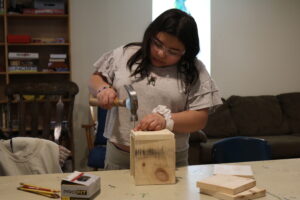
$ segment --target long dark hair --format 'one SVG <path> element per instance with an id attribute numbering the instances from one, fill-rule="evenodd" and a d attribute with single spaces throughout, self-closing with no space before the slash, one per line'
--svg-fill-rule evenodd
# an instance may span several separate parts
<path id="1" fill-rule="evenodd" d="M 139 75 L 139 77 L 144 78 L 148 76 L 150 60 L 150 51 L 151 39 L 156 36 L 160 32 L 164 32 L 172 35 L 176 37 L 184 44 L 185 48 L 185 53 L 182 57 L 177 65 L 179 76 L 183 75 L 184 78 L 182 79 L 187 87 L 193 84 L 199 77 L 198 71 L 195 65 L 195 59 L 200 49 L 199 44 L 197 25 L 193 17 L 186 13 L 178 9 L 171 9 L 166 11 L 157 17 L 147 28 L 144 34 L 142 43 L 131 43 L 126 45 L 125 48 L 129 46 L 137 45 L 142 47 L 129 59 L 127 65 L 131 72 L 133 64 L 138 64 L 138 67 L 132 72 L 131 76 Z"/>

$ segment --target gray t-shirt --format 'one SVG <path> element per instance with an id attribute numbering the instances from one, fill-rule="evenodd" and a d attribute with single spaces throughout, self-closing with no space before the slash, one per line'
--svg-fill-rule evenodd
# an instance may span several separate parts
<path id="1" fill-rule="evenodd" d="M 141 47 L 133 46 L 125 48 L 122 46 L 110 52 L 106 53 L 93 64 L 97 71 L 107 78 L 109 84 L 110 84 L 115 88 L 120 99 L 124 99 L 128 97 L 124 85 L 131 84 L 134 89 L 137 93 L 138 99 L 138 108 L 137 113 L 139 121 L 146 115 L 151 113 L 153 109 L 159 105 L 164 105 L 171 109 L 171 113 L 181 112 L 187 110 L 197 110 L 205 108 L 211 108 L 222 103 L 218 90 L 214 82 L 209 75 L 201 61 L 196 60 L 196 64 L 199 74 L 199 78 L 196 84 L 195 83 L 188 94 L 187 94 L 184 87 L 178 77 L 176 66 L 158 67 L 151 66 L 150 74 L 149 78 L 140 79 L 137 77 L 130 77 L 130 72 L 127 66 L 127 60 Z M 108 111 L 105 125 L 104 136 L 113 142 L 126 145 L 130 145 L 130 133 L 134 126 L 133 122 L 130 121 L 130 111 L 123 107 L 114 107 Z M 189 146 L 188 144 L 189 134 L 174 132 L 176 141 L 176 151 L 178 152 L 187 150 Z M 137 66 L 135 64 L 133 68 L 134 70 Z"/>

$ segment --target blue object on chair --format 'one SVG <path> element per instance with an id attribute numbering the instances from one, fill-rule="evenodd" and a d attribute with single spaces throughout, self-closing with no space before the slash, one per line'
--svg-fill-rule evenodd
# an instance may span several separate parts
<path id="1" fill-rule="evenodd" d="M 237 162 L 254 161 L 263 160 L 267 160 L 271 159 L 271 151 L 270 147 L 266 141 L 262 139 L 251 137 L 237 136 L 223 139 L 215 143 L 212 148 L 212 159 L 214 163 L 222 163 Z"/>
<path id="2" fill-rule="evenodd" d="M 98 107 L 97 111 L 98 115 L 97 117 L 98 121 L 97 131 L 94 143 L 95 146 L 100 145 L 106 145 L 106 143 L 107 139 L 103 136 L 105 126 L 107 110 L 105 109 L 101 109 L 103 108 Z"/>
<path id="3" fill-rule="evenodd" d="M 88 160 L 88 166 L 94 168 L 104 168 L 104 164 L 106 149 L 106 147 L 101 146 L 97 146 L 92 149 L 93 150 L 89 153 Z"/>
<path id="4" fill-rule="evenodd" d="M 98 117 L 97 116 L 98 122 L 97 131 L 94 143 L 94 147 L 89 154 L 88 159 L 88 165 L 89 167 L 98 168 L 104 168 L 104 163 L 106 151 L 106 141 L 107 139 L 103 136 L 106 118 L 107 110 L 98 107 L 97 113 Z"/>

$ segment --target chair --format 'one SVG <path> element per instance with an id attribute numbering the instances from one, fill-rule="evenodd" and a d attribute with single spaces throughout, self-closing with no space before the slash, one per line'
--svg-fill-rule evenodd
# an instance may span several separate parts
<path id="1" fill-rule="evenodd" d="M 267 160 L 271 159 L 271 151 L 270 147 L 266 141 L 262 139 L 250 137 L 238 136 L 236 137 L 232 137 L 223 139 L 215 143 L 212 148 L 212 157 L 213 163 L 220 163 L 239 162 L 250 161 Z"/>
<path id="2" fill-rule="evenodd" d="M 12 138 L 17 136 L 28 137 L 36 137 L 54 141 L 54 127 L 59 124 L 56 122 L 60 121 L 61 129 L 61 135 L 57 143 L 74 152 L 73 141 L 73 110 L 75 97 L 79 90 L 77 85 L 73 82 L 69 81 L 57 81 L 55 82 L 37 82 L 11 83 L 6 85 L 5 92 L 8 98 L 7 109 L 8 126 L 7 137 Z M 63 104 L 60 110 L 57 105 L 60 99 L 62 99 Z M 70 170 L 73 170 L 74 160 L 72 157 L 72 165 Z"/>
<path id="3" fill-rule="evenodd" d="M 89 153 L 88 157 L 88 161 L 87 165 L 95 170 L 102 169 L 104 168 L 104 163 L 106 151 L 106 143 L 107 139 L 103 136 L 106 118 L 107 110 L 103 109 L 99 107 L 96 99 L 90 96 L 89 103 L 90 107 L 91 123 L 82 125 L 82 128 L 84 128 L 88 146 Z"/>

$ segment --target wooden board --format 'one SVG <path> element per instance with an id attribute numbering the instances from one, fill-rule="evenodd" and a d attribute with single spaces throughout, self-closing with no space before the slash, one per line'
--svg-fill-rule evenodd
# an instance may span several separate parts
<path id="1" fill-rule="evenodd" d="M 255 186 L 256 185 L 256 181 L 254 179 L 241 177 L 230 175 L 214 175 L 207 178 L 197 182 L 197 186 L 201 189 L 206 189 L 219 192 L 222 192 L 233 195 L 244 191 L 249 189 Z"/>
<path id="2" fill-rule="evenodd" d="M 167 129 L 162 129 L 164 130 L 156 131 L 132 131 L 132 137 L 133 137 L 137 140 L 168 140 L 174 138 L 174 134 L 170 131 Z"/>
<path id="3" fill-rule="evenodd" d="M 254 199 L 258 198 L 263 197 L 266 195 L 266 190 L 255 187 L 240 193 L 233 195 L 228 194 L 220 192 L 210 190 L 206 189 L 200 189 L 200 193 L 206 194 L 214 197 L 219 199 L 226 200 L 247 200 Z"/>
<path id="4" fill-rule="evenodd" d="M 244 177 L 250 178 L 254 178 L 252 169 L 250 165 L 237 165 L 221 164 L 217 164 L 213 166 L 213 174 L 215 175 L 217 174 L 232 175 Z"/>
<path id="5" fill-rule="evenodd" d="M 150 131 L 144 132 L 140 131 L 131 133 L 130 156 L 130 171 L 134 178 L 136 185 L 163 184 L 173 184 L 176 182 L 175 173 L 175 141 L 174 134 L 166 129 L 161 131 Z"/>

